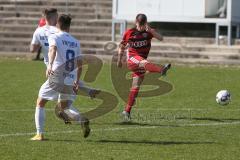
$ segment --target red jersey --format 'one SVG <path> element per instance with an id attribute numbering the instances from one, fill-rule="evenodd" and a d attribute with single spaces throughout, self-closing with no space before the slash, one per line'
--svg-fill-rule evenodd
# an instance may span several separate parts
<path id="1" fill-rule="evenodd" d="M 148 57 L 149 52 L 151 48 L 151 41 L 153 37 L 152 33 L 145 31 L 141 31 L 141 32 L 136 29 L 137 28 L 133 28 L 128 30 L 127 30 L 124 34 L 123 38 L 121 42 L 121 44 L 127 47 L 128 49 L 128 57 L 139 56 L 140 56 L 145 59 Z"/>

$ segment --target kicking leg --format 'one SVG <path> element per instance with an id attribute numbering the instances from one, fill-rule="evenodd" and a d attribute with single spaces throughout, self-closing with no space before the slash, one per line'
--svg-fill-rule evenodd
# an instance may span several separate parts
<path id="1" fill-rule="evenodd" d="M 79 85 L 80 90 L 81 90 L 87 93 L 91 98 L 95 98 L 97 94 L 99 94 L 101 91 L 97 89 L 91 88 L 86 86 L 82 80 L 81 82 L 80 80 Z"/>
<path id="2" fill-rule="evenodd" d="M 159 66 L 152 63 L 146 60 L 142 60 L 139 62 L 139 66 L 141 69 L 141 67 L 145 69 L 146 71 L 153 72 L 161 73 L 161 75 L 165 76 L 167 72 L 171 67 L 171 64 L 167 64 L 163 66 Z"/>
<path id="3" fill-rule="evenodd" d="M 64 108 L 63 110 L 60 103 L 57 103 L 55 107 L 55 114 L 59 119 L 63 120 L 65 124 L 71 124 L 71 121 L 67 114 L 64 112 Z"/>
<path id="4" fill-rule="evenodd" d="M 90 131 L 89 124 L 89 120 L 85 117 L 80 114 L 80 113 L 72 104 L 73 101 L 71 100 L 66 100 L 70 98 L 62 97 L 67 95 L 60 95 L 59 103 L 60 109 L 61 107 L 60 111 L 61 109 L 62 114 L 66 116 L 68 121 L 74 121 L 80 124 L 81 124 L 82 130 L 83 128 L 83 132 L 84 138 L 85 138 L 89 136 L 91 129 Z"/>

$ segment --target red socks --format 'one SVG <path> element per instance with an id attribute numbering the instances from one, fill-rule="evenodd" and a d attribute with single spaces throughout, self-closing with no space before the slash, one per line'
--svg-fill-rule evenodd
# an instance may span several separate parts
<path id="1" fill-rule="evenodd" d="M 125 111 L 130 113 L 131 110 L 133 105 L 134 105 L 136 97 L 137 97 L 139 90 L 139 88 L 137 87 L 133 88 L 131 88 L 128 98 L 128 100 L 127 104 L 125 108 Z M 152 63 L 146 63 L 144 67 L 146 71 L 152 72 L 156 72 L 160 73 L 161 72 L 163 68 L 162 66 L 158 66 Z"/>
<path id="2" fill-rule="evenodd" d="M 125 108 L 125 112 L 126 111 L 130 113 L 131 110 L 133 105 L 134 105 L 136 97 L 137 97 L 139 90 L 139 88 L 135 87 L 137 88 L 131 88 L 129 95 L 127 104 Z"/>
<path id="3" fill-rule="evenodd" d="M 145 69 L 146 70 L 150 72 L 156 72 L 160 73 L 162 71 L 163 67 L 162 66 L 158 66 L 154 64 L 150 63 L 146 63 L 144 67 Z"/>

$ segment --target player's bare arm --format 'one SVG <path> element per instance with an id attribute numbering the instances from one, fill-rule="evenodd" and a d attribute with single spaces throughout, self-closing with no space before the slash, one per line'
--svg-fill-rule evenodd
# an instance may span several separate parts
<path id="1" fill-rule="evenodd" d="M 37 52 L 39 50 L 40 46 L 39 44 L 31 44 L 30 47 L 30 52 L 33 53 Z"/>
<path id="2" fill-rule="evenodd" d="M 159 40 L 159 41 L 163 41 L 163 36 L 157 32 L 156 31 L 155 29 L 152 29 L 147 23 L 146 27 L 146 31 L 150 32 L 153 36 L 155 38 Z"/>
<path id="3" fill-rule="evenodd" d="M 53 74 L 54 73 L 52 69 L 53 63 L 56 56 L 56 52 L 57 48 L 56 46 L 50 46 L 48 55 L 49 59 L 49 62 L 46 73 L 46 77 L 47 77 Z"/>
<path id="4" fill-rule="evenodd" d="M 75 83 L 74 81 L 74 85 L 73 89 L 75 93 L 77 93 L 79 89 L 79 83 L 82 71 L 82 60 L 79 58 L 77 61 L 77 75 Z"/>
<path id="5" fill-rule="evenodd" d="M 121 43 L 119 46 L 118 53 L 117 67 L 118 66 L 120 69 L 122 66 L 122 59 L 125 49 L 125 45 Z"/>

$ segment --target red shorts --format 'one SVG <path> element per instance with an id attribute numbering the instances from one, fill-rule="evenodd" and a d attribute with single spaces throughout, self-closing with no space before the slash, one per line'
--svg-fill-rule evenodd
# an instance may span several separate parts
<path id="1" fill-rule="evenodd" d="M 127 63 L 128 69 L 129 69 L 133 72 L 132 77 L 143 77 L 146 71 L 145 70 L 143 67 L 139 67 L 140 61 L 145 60 L 143 57 L 139 56 L 133 56 L 128 58 Z"/>

